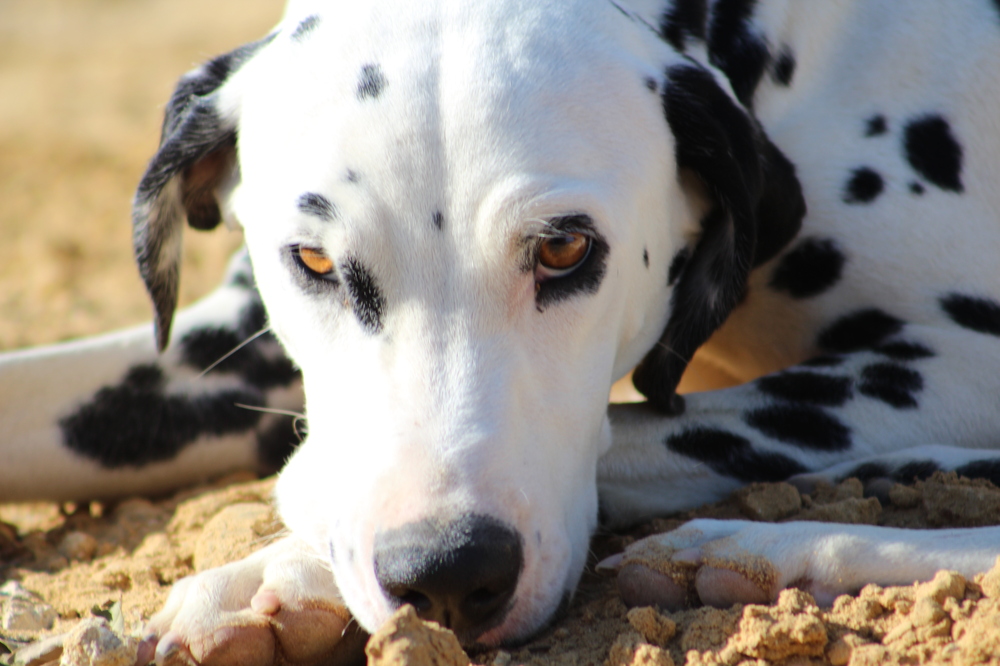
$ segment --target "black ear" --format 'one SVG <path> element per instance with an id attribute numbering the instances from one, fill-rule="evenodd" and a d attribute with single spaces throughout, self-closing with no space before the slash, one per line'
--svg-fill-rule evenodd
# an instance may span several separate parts
<path id="1" fill-rule="evenodd" d="M 750 269 L 772 257 L 798 233 L 806 207 L 793 166 L 764 134 L 758 123 L 725 92 L 708 70 L 692 65 L 671 67 L 662 99 L 665 115 L 675 140 L 675 155 L 679 173 L 693 175 L 702 185 L 710 208 L 701 221 L 701 233 L 679 275 L 672 296 L 671 315 L 659 342 L 634 370 L 633 382 L 656 409 L 671 414 L 683 412 L 683 401 L 674 392 L 693 354 L 723 322 L 744 295 Z"/>
<path id="2" fill-rule="evenodd" d="M 157 347 L 162 351 L 168 344 L 170 327 L 177 300 L 182 224 L 185 217 L 191 226 L 203 230 L 214 229 L 222 219 L 218 198 L 220 190 L 230 188 L 238 178 L 236 120 L 219 110 L 219 92 L 231 75 L 271 38 L 266 38 L 216 58 L 184 76 L 178 83 L 166 109 L 159 149 L 150 162 L 138 186 L 133 203 L 133 245 L 140 272 L 154 304 Z"/>

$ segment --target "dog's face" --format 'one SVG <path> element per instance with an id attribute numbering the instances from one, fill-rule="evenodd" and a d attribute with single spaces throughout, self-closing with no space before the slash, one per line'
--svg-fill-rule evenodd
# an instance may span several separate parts
<path id="1" fill-rule="evenodd" d="M 291 15 L 270 38 L 229 58 L 214 87 L 204 83 L 211 65 L 183 80 L 168 115 L 164 141 L 137 199 L 137 249 L 158 310 L 163 343 L 176 212 L 182 207 L 195 227 L 218 222 L 217 195 L 242 225 L 271 327 L 304 374 L 309 436 L 282 472 L 276 496 L 286 524 L 328 558 L 345 600 L 362 625 L 373 630 L 403 601 L 456 629 L 463 641 L 493 644 L 523 638 L 539 628 L 571 593 L 581 573 L 597 515 L 596 462 L 611 442 L 605 407 L 611 383 L 638 363 L 664 332 L 684 257 L 692 257 L 687 289 L 721 305 L 714 264 L 728 232 L 697 261 L 712 197 L 679 172 L 679 144 L 663 114 L 667 67 L 680 58 L 643 25 L 627 18 L 610 4 L 575 8 L 532 2 L 437 8 L 428 3 Z M 156 163 L 185 132 L 196 156 L 156 181 Z"/>

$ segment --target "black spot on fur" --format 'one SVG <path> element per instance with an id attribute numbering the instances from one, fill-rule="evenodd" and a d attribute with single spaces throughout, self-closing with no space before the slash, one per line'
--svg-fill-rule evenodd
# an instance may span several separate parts
<path id="1" fill-rule="evenodd" d="M 757 381 L 757 387 L 764 393 L 774 397 L 793 402 L 802 402 L 828 406 L 841 406 L 852 397 L 852 382 L 850 378 L 805 371 L 788 371 L 764 377 Z"/>
<path id="2" fill-rule="evenodd" d="M 782 48 L 782 50 L 773 66 L 772 75 L 776 83 L 785 86 L 790 86 L 796 66 L 794 55 L 787 45 Z"/>
<path id="3" fill-rule="evenodd" d="M 237 389 L 228 389 L 200 395 L 166 395 L 163 372 L 156 365 L 140 365 L 132 368 L 119 385 L 101 388 L 89 402 L 82 405 L 72 414 L 59 421 L 66 447 L 110 469 L 142 465 L 174 458 L 180 450 L 202 436 L 218 436 L 251 430 L 262 417 L 259 412 L 242 408 L 235 405 L 264 406 L 260 392 Z"/>
<path id="4" fill-rule="evenodd" d="M 867 119 L 865 129 L 864 136 L 869 137 L 873 137 L 885 134 L 888 130 L 886 117 L 880 114 L 877 114 Z"/>
<path id="5" fill-rule="evenodd" d="M 439 211 L 435 211 L 433 215 L 433 224 L 438 230 L 442 229 L 444 220 L 443 213 Z"/>
<path id="6" fill-rule="evenodd" d="M 295 41 L 301 41 L 305 36 L 311 32 L 320 24 L 321 20 L 318 15 L 311 15 L 300 22 L 291 35 L 291 39 Z"/>
<path id="7" fill-rule="evenodd" d="M 649 266 L 649 257 L 648 250 L 644 247 L 643 249 L 642 260 L 645 267 L 648 268 Z"/>
<path id="8" fill-rule="evenodd" d="M 651 77 L 645 77 L 644 80 L 644 84 L 647 89 L 652 92 L 658 92 L 658 85 L 655 79 Z"/>
<path id="9" fill-rule="evenodd" d="M 879 344 L 888 337 L 902 330 L 904 322 L 880 310 L 872 308 L 855 312 L 840 318 L 819 334 L 818 344 L 821 348 L 835 352 L 848 352 L 871 348 Z"/>
<path id="10" fill-rule="evenodd" d="M 878 363 L 865 367 L 862 371 L 858 391 L 862 394 L 881 401 L 897 409 L 916 408 L 918 404 L 914 394 L 923 389 L 923 379 L 919 373 L 911 369 L 895 363 Z"/>
<path id="11" fill-rule="evenodd" d="M 811 238 L 802 241 L 782 258 L 774 270 L 770 283 L 771 288 L 786 292 L 795 298 L 805 298 L 817 295 L 829 289 L 839 281 L 845 261 L 845 256 L 838 248 L 836 242 L 831 239 Z"/>
<path id="12" fill-rule="evenodd" d="M 305 434 L 304 422 L 301 418 L 289 415 L 280 415 L 273 423 L 259 432 L 257 438 L 257 444 L 258 460 L 265 472 L 276 472 L 282 468 L 303 438 Z"/>
<path id="13" fill-rule="evenodd" d="M 953 321 L 963 327 L 979 332 L 996 336 L 1000 336 L 1000 304 L 993 300 L 984 298 L 967 296 L 959 294 L 951 294 L 941 298 L 940 305 Z"/>
<path id="14" fill-rule="evenodd" d="M 770 55 L 763 39 L 752 31 L 750 21 L 756 0 L 718 0 L 713 9 L 708 37 L 709 53 L 710 61 L 724 72 L 729 80 L 737 97 L 744 106 L 751 109 L 753 95 L 770 59 Z"/>
<path id="15" fill-rule="evenodd" d="M 963 192 L 961 180 L 962 156 L 962 148 L 952 134 L 950 126 L 943 117 L 936 115 L 928 115 L 912 121 L 905 127 L 904 146 L 907 159 L 912 167 L 927 180 L 942 189 L 957 192 Z"/>
<path id="16" fill-rule="evenodd" d="M 325 196 L 314 193 L 304 193 L 299 198 L 297 202 L 297 206 L 300 211 L 326 221 L 332 221 L 336 216 L 336 210 L 334 206 Z"/>
<path id="17" fill-rule="evenodd" d="M 370 333 L 375 334 L 382 331 L 385 302 L 383 295 L 370 271 L 354 258 L 349 258 L 343 265 L 344 280 L 349 292 L 354 313 L 365 329 Z"/>
<path id="18" fill-rule="evenodd" d="M 889 470 L 884 464 L 872 462 L 868 462 L 860 465 L 841 477 L 841 481 L 848 478 L 858 478 L 863 484 L 874 479 L 887 478 L 889 474 Z"/>
<path id="19" fill-rule="evenodd" d="M 685 247 L 676 253 L 671 262 L 668 272 L 668 286 L 672 286 L 676 282 L 690 258 L 690 250 Z"/>
<path id="20" fill-rule="evenodd" d="M 969 478 L 983 478 L 989 480 L 995 485 L 1000 486 L 1000 460 L 990 459 L 986 460 L 974 461 L 953 470 L 959 475 Z"/>
<path id="21" fill-rule="evenodd" d="M 358 83 L 357 94 L 358 99 L 363 100 L 367 98 L 375 99 L 380 95 L 386 86 L 387 82 L 380 66 L 376 64 L 367 64 L 362 67 L 361 75 Z"/>
<path id="22" fill-rule="evenodd" d="M 844 359 L 842 356 L 834 355 L 820 355 L 803 362 L 799 365 L 813 367 L 834 367 L 839 366 L 843 363 Z"/>
<path id="23" fill-rule="evenodd" d="M 921 183 L 915 181 L 910 183 L 909 188 L 910 192 L 918 196 L 924 194 L 925 189 Z"/>
<path id="24" fill-rule="evenodd" d="M 844 187 L 843 199 L 844 203 L 869 203 L 879 196 L 884 191 L 884 181 L 880 174 L 868 167 L 861 167 L 852 171 L 851 176 Z"/>
<path id="25" fill-rule="evenodd" d="M 685 40 L 690 37 L 704 42 L 707 13 L 706 0 L 675 0 L 663 15 L 660 22 L 660 34 L 665 39 L 677 50 L 683 52 L 685 47 Z"/>
<path id="26" fill-rule="evenodd" d="M 806 468 L 796 461 L 778 453 L 763 451 L 756 451 L 748 439 L 726 431 L 706 428 L 694 428 L 669 437 L 666 441 L 667 448 L 674 452 L 702 462 L 717 473 L 748 482 L 761 481 L 781 481 L 793 475 L 805 472 Z"/>
<path id="27" fill-rule="evenodd" d="M 903 341 L 895 341 L 875 347 L 874 351 L 893 359 L 903 361 L 909 361 L 932 357 L 935 355 L 933 351 L 922 344 Z"/>
<path id="28" fill-rule="evenodd" d="M 783 442 L 806 448 L 827 451 L 843 450 L 850 447 L 851 443 L 849 429 L 834 417 L 819 408 L 803 405 L 788 405 L 780 404 L 754 410 L 744 414 L 744 419 L 747 424 L 768 436 Z"/>
<path id="29" fill-rule="evenodd" d="M 359 175 L 353 170 L 349 169 L 346 173 L 345 178 L 346 182 L 355 183 L 359 182 Z"/>
<path id="30" fill-rule="evenodd" d="M 899 483 L 909 484 L 918 481 L 922 481 L 927 479 L 941 468 L 935 461 L 928 460 L 922 461 L 912 461 L 905 464 L 893 473 L 892 478 Z"/>

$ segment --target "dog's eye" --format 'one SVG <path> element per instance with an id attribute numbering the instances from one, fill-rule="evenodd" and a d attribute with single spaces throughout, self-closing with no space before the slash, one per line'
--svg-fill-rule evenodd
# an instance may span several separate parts
<path id="1" fill-rule="evenodd" d="M 326 276 L 330 274 L 334 271 L 334 263 L 328 256 L 321 251 L 311 248 L 303 247 L 299 247 L 296 252 L 297 257 L 303 266 L 304 266 L 310 271 L 320 276 Z"/>
<path id="2" fill-rule="evenodd" d="M 570 232 L 544 238 L 539 247 L 538 254 L 538 262 L 546 277 L 557 277 L 567 274 L 576 268 L 587 258 L 591 245 L 591 237 L 579 232 Z"/>

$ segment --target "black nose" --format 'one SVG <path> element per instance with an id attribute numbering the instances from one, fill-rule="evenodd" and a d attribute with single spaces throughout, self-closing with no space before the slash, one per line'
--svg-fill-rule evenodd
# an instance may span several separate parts
<path id="1" fill-rule="evenodd" d="M 420 616 L 452 629 L 463 643 L 471 642 L 482 633 L 501 622 L 509 608 L 523 565 L 523 550 L 520 535 L 491 516 L 469 514 L 451 522 L 428 520 L 411 523 L 376 535 L 374 545 L 375 574 L 380 584 L 394 605 L 412 604 Z"/>

